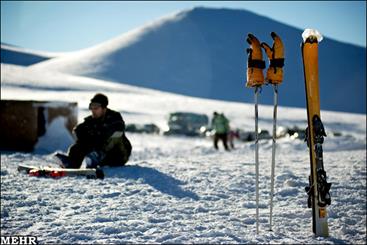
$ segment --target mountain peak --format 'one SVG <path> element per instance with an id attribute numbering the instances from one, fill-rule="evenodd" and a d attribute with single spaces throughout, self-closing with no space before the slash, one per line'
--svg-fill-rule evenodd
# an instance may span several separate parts
<path id="1" fill-rule="evenodd" d="M 245 10 L 238 10 L 219 8 L 196 7 L 168 15 L 94 47 L 63 57 L 53 59 L 34 65 L 40 68 L 96 78 L 193 96 L 241 102 L 252 102 L 253 94 L 244 87 L 246 76 L 246 64 L 247 56 L 245 50 L 248 46 L 245 40 L 246 35 L 250 32 L 257 36 L 260 40 L 271 45 L 272 41 L 270 34 L 273 30 L 282 38 L 285 48 L 284 85 L 281 91 L 287 96 L 281 97 L 280 105 L 301 107 L 305 106 L 303 75 L 300 47 L 302 30 L 281 23 Z M 320 89 L 323 109 L 357 112 L 365 112 L 366 84 L 365 57 L 366 49 L 348 45 L 326 38 L 320 49 L 320 81 L 323 81 Z M 272 92 L 264 89 L 261 99 L 263 104 L 273 104 Z M 344 103 L 337 98 L 343 97 L 346 90 L 358 91 L 358 95 L 353 96 L 348 103 Z M 345 69 L 350 74 L 354 74 L 349 83 L 345 83 Z M 333 93 L 327 93 L 328 89 L 333 87 Z M 334 69 L 341 66 L 344 69 Z"/>

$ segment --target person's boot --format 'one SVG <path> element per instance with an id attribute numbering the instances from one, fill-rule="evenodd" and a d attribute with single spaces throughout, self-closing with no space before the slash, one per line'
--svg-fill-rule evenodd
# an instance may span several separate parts
<path id="1" fill-rule="evenodd" d="M 66 155 L 62 153 L 58 152 L 54 154 L 54 156 L 56 159 L 58 163 L 61 168 L 69 168 L 71 167 L 71 163 L 70 158 Z"/>

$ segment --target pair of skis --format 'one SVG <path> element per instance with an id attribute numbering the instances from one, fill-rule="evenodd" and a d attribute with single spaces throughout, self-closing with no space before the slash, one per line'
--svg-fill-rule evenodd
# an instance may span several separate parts
<path id="1" fill-rule="evenodd" d="M 80 169 L 71 169 L 58 167 L 40 166 L 33 166 L 20 164 L 17 168 L 18 171 L 27 173 L 29 176 L 40 177 L 54 178 L 56 179 L 69 176 L 70 177 L 80 176 L 84 176 L 89 179 L 102 179 L 104 178 L 104 174 L 103 170 L 98 168 Z"/>
<path id="2" fill-rule="evenodd" d="M 42 177 L 53 178 L 57 179 L 63 177 L 80 176 L 84 176 L 90 179 L 104 179 L 104 173 L 102 169 L 98 167 L 94 168 L 65 168 L 65 162 L 68 157 L 60 152 L 55 152 L 53 156 L 53 162 L 58 165 L 58 167 L 46 166 L 36 166 L 26 165 L 20 164 L 17 169 L 20 172 L 26 172 L 29 176 L 38 177 Z"/>
<path id="3" fill-rule="evenodd" d="M 273 85 L 274 97 L 273 122 L 272 149 L 271 176 L 270 208 L 270 213 L 269 222 L 270 230 L 272 230 L 272 217 L 273 207 L 274 185 L 275 160 L 276 144 L 276 126 L 277 116 L 278 94 L 278 85 L 282 83 L 283 77 L 284 55 L 284 49 L 283 44 L 280 38 L 276 33 L 272 32 L 271 36 L 273 39 L 273 45 L 271 47 L 265 43 L 260 43 L 258 39 L 252 34 L 248 34 L 247 42 L 250 44 L 250 48 L 246 50 L 248 54 L 247 71 L 247 82 L 245 86 L 255 88 L 255 148 L 256 194 L 256 232 L 259 233 L 259 152 L 258 139 L 259 141 L 258 132 L 258 99 L 262 86 L 266 82 Z M 269 60 L 269 67 L 266 74 L 266 78 L 265 79 L 262 71 L 265 67 L 265 63 L 262 58 L 262 47 L 265 51 Z"/>

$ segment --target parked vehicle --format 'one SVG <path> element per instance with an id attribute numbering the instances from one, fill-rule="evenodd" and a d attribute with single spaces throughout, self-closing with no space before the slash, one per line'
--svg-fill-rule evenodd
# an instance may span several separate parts
<path id="1" fill-rule="evenodd" d="M 175 112 L 169 114 L 168 123 L 168 130 L 164 132 L 164 135 L 170 135 L 174 134 L 190 136 L 203 136 L 208 127 L 209 120 L 207 115 L 188 112 Z"/>
<path id="2" fill-rule="evenodd" d="M 159 127 L 154 124 L 127 124 L 126 127 L 126 132 L 143 133 L 155 134 L 159 134 L 160 130 Z"/>

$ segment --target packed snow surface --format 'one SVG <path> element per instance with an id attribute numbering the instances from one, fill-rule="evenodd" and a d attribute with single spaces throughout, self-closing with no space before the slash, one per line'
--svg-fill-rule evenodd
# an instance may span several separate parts
<path id="1" fill-rule="evenodd" d="M 311 231 L 311 209 L 307 208 L 307 195 L 304 189 L 307 185 L 310 168 L 308 147 L 302 140 L 284 137 L 277 140 L 273 218 L 273 231 L 269 231 L 270 169 L 272 140 L 260 140 L 260 233 L 256 235 L 256 220 L 254 142 L 235 142 L 236 149 L 226 153 L 220 143 L 218 152 L 214 148 L 210 138 L 200 138 L 126 133 L 133 146 L 133 152 L 126 167 L 104 168 L 105 180 L 93 180 L 82 177 L 67 177 L 55 179 L 33 177 L 17 172 L 18 164 L 39 165 L 53 165 L 52 152 L 56 150 L 65 151 L 72 139 L 63 126 L 64 119 L 59 118 L 49 125 L 47 134 L 40 139 L 33 153 L 1 152 L 1 235 L 36 235 L 40 244 L 109 243 L 251 243 L 366 244 L 366 115 L 322 111 L 321 116 L 328 134 L 324 144 L 324 162 L 331 188 L 332 203 L 328 208 L 329 238 L 316 238 Z M 211 117 L 213 111 L 223 112 L 230 119 L 232 127 L 252 131 L 254 127 L 254 109 L 252 104 L 230 102 L 202 99 L 146 89 L 89 78 L 2 64 L 1 83 L 1 99 L 25 99 L 77 101 L 79 108 L 78 118 L 80 123 L 89 114 L 88 105 L 90 98 L 97 92 L 104 92 L 110 99 L 109 107 L 120 112 L 126 123 L 155 123 L 163 130 L 169 112 L 184 111 L 204 113 Z M 278 107 L 278 126 L 306 128 L 307 122 L 305 108 L 294 108 Z M 259 127 L 272 132 L 272 107 L 259 105 Z M 251 89 L 243 88 L 243 93 L 254 93 Z"/>

